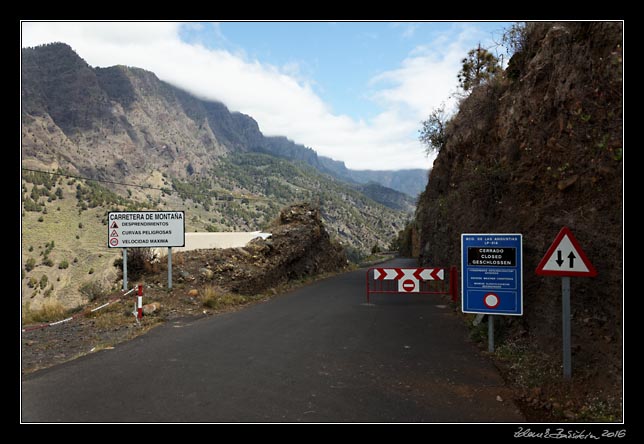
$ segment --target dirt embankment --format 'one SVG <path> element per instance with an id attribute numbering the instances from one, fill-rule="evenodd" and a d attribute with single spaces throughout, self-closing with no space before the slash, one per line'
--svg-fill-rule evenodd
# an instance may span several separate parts
<path id="1" fill-rule="evenodd" d="M 577 392 L 588 399 L 593 397 L 614 405 L 620 404 L 622 363 L 623 240 L 622 53 L 622 24 L 617 22 L 587 22 L 583 23 L 528 23 L 522 47 L 512 58 L 504 74 L 473 90 L 447 127 L 447 142 L 435 161 L 426 190 L 421 197 L 416 219 L 421 264 L 459 264 L 460 233 L 522 233 L 524 244 L 524 317 L 502 317 L 502 328 L 508 340 L 527 339 L 546 361 L 561 364 L 561 279 L 538 276 L 533 271 L 562 226 L 570 227 L 599 273 L 596 278 L 572 278 L 573 386 L 566 389 L 566 393 Z M 581 417 L 573 405 L 571 417 Z M 537 379 L 529 385 L 546 384 Z"/>
<path id="2" fill-rule="evenodd" d="M 281 211 L 274 227 L 270 230 L 272 234 L 268 239 L 256 238 L 243 248 L 200 250 L 182 253 L 175 267 L 179 282 L 190 282 L 205 285 L 210 283 L 230 292 L 248 295 L 260 293 L 291 280 L 296 280 L 322 273 L 341 270 L 348 265 L 347 258 L 341 246 L 332 242 L 320 218 L 319 209 L 307 203 L 290 206 Z M 162 272 L 154 276 L 146 276 L 147 279 L 160 282 L 166 279 L 166 275 Z"/>

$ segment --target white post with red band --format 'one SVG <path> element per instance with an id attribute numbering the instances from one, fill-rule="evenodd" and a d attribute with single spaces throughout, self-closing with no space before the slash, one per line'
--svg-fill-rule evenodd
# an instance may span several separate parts
<path id="1" fill-rule="evenodd" d="M 137 305 L 137 319 L 141 319 L 143 314 L 142 309 L 143 284 L 139 284 L 138 286 Z"/>

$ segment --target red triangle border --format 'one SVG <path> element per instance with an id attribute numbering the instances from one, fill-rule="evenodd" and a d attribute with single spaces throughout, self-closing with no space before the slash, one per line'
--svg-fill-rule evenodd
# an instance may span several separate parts
<path id="1" fill-rule="evenodd" d="M 597 275 L 597 271 L 589 260 L 579 243 L 568 227 L 564 225 L 538 265 L 535 272 L 538 275 L 567 276 L 576 277 L 594 277 Z M 575 271 L 568 271 L 564 270 L 560 271 L 550 270 L 543 270 L 548 260 L 554 253 L 564 236 L 568 236 L 573 246 L 579 254 L 580 258 L 589 271 L 585 272 Z"/>

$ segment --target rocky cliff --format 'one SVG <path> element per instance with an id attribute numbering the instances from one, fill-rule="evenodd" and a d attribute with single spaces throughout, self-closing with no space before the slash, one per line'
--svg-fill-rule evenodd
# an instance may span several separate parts
<path id="1" fill-rule="evenodd" d="M 460 263 L 460 233 L 522 233 L 524 238 L 524 316 L 516 319 L 504 318 L 514 335 L 526 334 L 555 360 L 560 359 L 561 341 L 561 279 L 537 276 L 533 271 L 562 226 L 570 227 L 599 273 L 596 278 L 572 278 L 572 319 L 574 372 L 592 378 L 601 378 L 609 385 L 618 383 L 621 376 L 623 277 L 623 239 L 622 24 L 617 22 L 583 23 L 528 23 L 519 51 L 513 56 L 505 73 L 486 84 L 476 88 L 461 102 L 459 112 L 447 125 L 447 142 L 437 157 L 417 210 L 416 226 L 420 239 L 420 263 L 445 266 Z"/>
<path id="2" fill-rule="evenodd" d="M 223 103 L 200 99 L 157 78 L 154 73 L 133 67 L 120 66 L 92 68 L 64 42 L 23 49 L 21 77 L 22 89 L 23 157 L 30 163 L 59 166 L 69 170 L 100 178 L 145 177 L 154 171 L 164 171 L 175 177 L 183 177 L 206 171 L 215 158 L 227 153 L 251 152 L 264 153 L 294 161 L 301 161 L 323 172 L 346 181 L 361 183 L 372 181 L 416 197 L 424 181 L 424 170 L 363 172 L 347 169 L 343 163 L 320 156 L 311 148 L 296 143 L 283 136 L 264 137 L 253 117 L 237 112 L 230 112 Z"/>

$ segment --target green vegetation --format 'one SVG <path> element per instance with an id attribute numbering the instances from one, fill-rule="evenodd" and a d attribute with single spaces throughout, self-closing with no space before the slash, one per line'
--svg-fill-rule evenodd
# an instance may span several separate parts
<path id="1" fill-rule="evenodd" d="M 98 183 L 93 181 L 85 181 L 84 185 L 79 183 L 76 187 L 76 198 L 78 202 L 78 206 L 83 210 L 100 206 L 107 207 L 118 205 L 125 206 L 129 203 L 129 201 L 104 187 Z"/>
<path id="2" fill-rule="evenodd" d="M 105 288 L 97 281 L 87 281 L 79 287 L 79 291 L 82 296 L 90 302 L 92 302 L 97 299 L 103 297 L 107 295 L 109 291 Z"/>
<path id="3" fill-rule="evenodd" d="M 398 252 L 399 255 L 405 257 L 412 257 L 413 251 L 412 252 L 413 234 L 413 222 L 408 222 L 403 230 L 399 231 L 397 237 L 392 240 L 391 249 Z"/>
<path id="4" fill-rule="evenodd" d="M 34 258 L 30 258 L 26 261 L 25 266 L 25 270 L 28 272 L 32 271 L 34 268 L 36 264 L 35 260 Z"/>
<path id="5" fill-rule="evenodd" d="M 459 85 L 466 91 L 470 90 L 488 81 L 502 71 L 501 67 L 497 58 L 491 53 L 479 45 L 478 48 L 470 50 L 467 57 L 462 60 L 462 68 L 458 75 Z"/>
<path id="6" fill-rule="evenodd" d="M 67 260 L 63 260 L 59 263 L 58 268 L 61 269 L 67 269 L 69 266 L 69 262 Z"/>
<path id="7" fill-rule="evenodd" d="M 208 308 L 217 309 L 234 306 L 241 305 L 248 303 L 251 299 L 247 296 L 229 293 L 222 293 L 212 286 L 206 286 L 203 290 L 200 299 L 203 305 Z"/>
<path id="8" fill-rule="evenodd" d="M 47 275 L 42 275 L 42 276 L 39 282 L 40 288 L 44 290 L 48 284 L 48 279 Z"/>
<path id="9" fill-rule="evenodd" d="M 444 104 L 439 107 L 434 109 L 426 120 L 422 122 L 422 127 L 420 131 L 419 139 L 426 147 L 426 154 L 428 155 L 434 152 L 438 153 L 442 148 L 446 141 L 445 129 L 448 122 L 447 114 L 446 116 L 445 111 Z"/>

